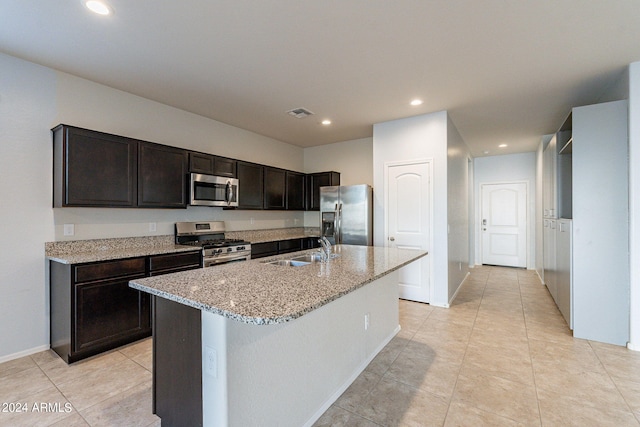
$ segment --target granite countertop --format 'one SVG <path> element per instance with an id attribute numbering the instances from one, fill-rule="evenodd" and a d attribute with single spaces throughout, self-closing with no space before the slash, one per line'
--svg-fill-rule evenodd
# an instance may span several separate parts
<path id="1" fill-rule="evenodd" d="M 242 262 L 230 263 L 212 267 L 135 280 L 128 283 L 131 287 L 199 309 L 212 312 L 236 320 L 255 325 L 283 323 L 295 319 L 369 283 L 427 254 L 426 251 L 378 247 L 338 245 L 333 248 L 340 256 L 325 264 L 315 263 L 299 267 L 268 265 L 269 261 L 292 258 L 312 250 Z"/>
<path id="2" fill-rule="evenodd" d="M 320 237 L 320 232 L 319 227 L 294 227 L 290 228 L 254 230 L 230 231 L 225 232 L 225 237 L 232 238 L 242 239 L 252 243 L 259 243 L 309 237 Z"/>
<path id="3" fill-rule="evenodd" d="M 64 264 L 74 264 L 122 259 L 137 257 L 193 251 L 199 249 L 194 247 L 174 244 L 174 235 L 160 236 L 84 240 L 73 241 L 51 242 L 45 243 L 45 255 L 47 259 Z"/>
<path id="4" fill-rule="evenodd" d="M 49 242 L 45 242 L 45 257 L 50 260 L 66 264 L 74 264 L 122 259 L 136 257 L 194 251 L 194 246 L 175 245 L 175 235 L 162 235 L 160 236 L 149 236 L 84 240 Z M 258 243 L 299 238 L 319 236 L 319 227 L 294 227 L 292 228 L 257 230 L 231 231 L 224 233 L 227 238 L 243 239 L 253 243 Z"/>

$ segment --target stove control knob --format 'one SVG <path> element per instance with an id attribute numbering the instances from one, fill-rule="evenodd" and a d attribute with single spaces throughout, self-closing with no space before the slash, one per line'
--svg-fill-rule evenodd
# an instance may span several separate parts
<path id="1" fill-rule="evenodd" d="M 230 246 L 228 249 L 227 247 L 227 252 L 232 252 L 233 250 Z"/>
<path id="2" fill-rule="evenodd" d="M 218 249 L 214 252 L 217 254 L 221 254 L 222 253 L 222 249 Z"/>
<path id="3" fill-rule="evenodd" d="M 243 246 L 239 246 L 237 249 L 239 251 L 247 249 Z"/>

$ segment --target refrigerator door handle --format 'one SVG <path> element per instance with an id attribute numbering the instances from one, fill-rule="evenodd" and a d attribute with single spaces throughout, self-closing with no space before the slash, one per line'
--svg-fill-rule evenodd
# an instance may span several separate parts
<path id="1" fill-rule="evenodd" d="M 338 227 L 336 235 L 338 236 L 338 238 L 335 242 L 341 244 L 342 242 L 342 203 L 339 203 L 338 206 L 337 215 Z"/>
<path id="2" fill-rule="evenodd" d="M 341 202 L 339 207 L 338 205 L 338 212 L 340 215 L 340 244 L 342 244 L 342 204 Z"/>
<path id="3" fill-rule="evenodd" d="M 338 203 L 335 204 L 334 213 L 334 238 L 335 244 L 339 244 L 339 218 Z"/>

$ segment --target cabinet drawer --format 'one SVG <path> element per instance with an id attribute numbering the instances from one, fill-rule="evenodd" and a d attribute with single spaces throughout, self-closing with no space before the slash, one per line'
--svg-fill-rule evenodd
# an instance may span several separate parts
<path id="1" fill-rule="evenodd" d="M 82 265 L 78 265 L 74 267 L 74 282 L 76 283 L 93 281 L 131 275 L 145 274 L 145 258 L 141 257 L 122 260 L 102 262 L 94 264 Z"/>
<path id="2" fill-rule="evenodd" d="M 193 252 L 151 256 L 149 260 L 149 269 L 151 273 L 161 270 L 174 270 L 183 267 L 199 267 L 201 260 L 201 251 Z"/>

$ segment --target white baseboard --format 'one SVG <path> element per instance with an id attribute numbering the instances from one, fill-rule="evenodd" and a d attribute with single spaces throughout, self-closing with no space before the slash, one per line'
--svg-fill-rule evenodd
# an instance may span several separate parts
<path id="1" fill-rule="evenodd" d="M 357 367 L 353 373 L 339 388 L 316 412 L 304 425 L 306 427 L 311 427 L 347 389 L 358 377 L 378 354 L 397 334 L 402 328 L 398 325 L 398 326 L 391 335 L 386 338 L 381 344 L 362 364 Z"/>
<path id="2" fill-rule="evenodd" d="M 455 299 L 457 295 L 460 291 L 465 282 L 470 276 L 470 272 L 467 272 L 465 276 L 461 282 L 460 283 L 454 294 L 450 299 L 447 305 L 447 308 L 449 308 Z"/>
<path id="3" fill-rule="evenodd" d="M 630 342 L 627 343 L 627 348 L 633 351 L 640 351 L 640 346 L 632 343 Z"/>
<path id="4" fill-rule="evenodd" d="M 430 302 L 429 305 L 436 307 L 446 308 L 450 308 L 450 304 L 446 303 Z"/>
<path id="5" fill-rule="evenodd" d="M 44 345 L 25 350 L 19 352 L 4 356 L 0 356 L 0 363 L 2 363 L 13 360 L 23 357 L 27 356 L 47 350 L 51 347 L 47 344 L 48 345 Z"/>

